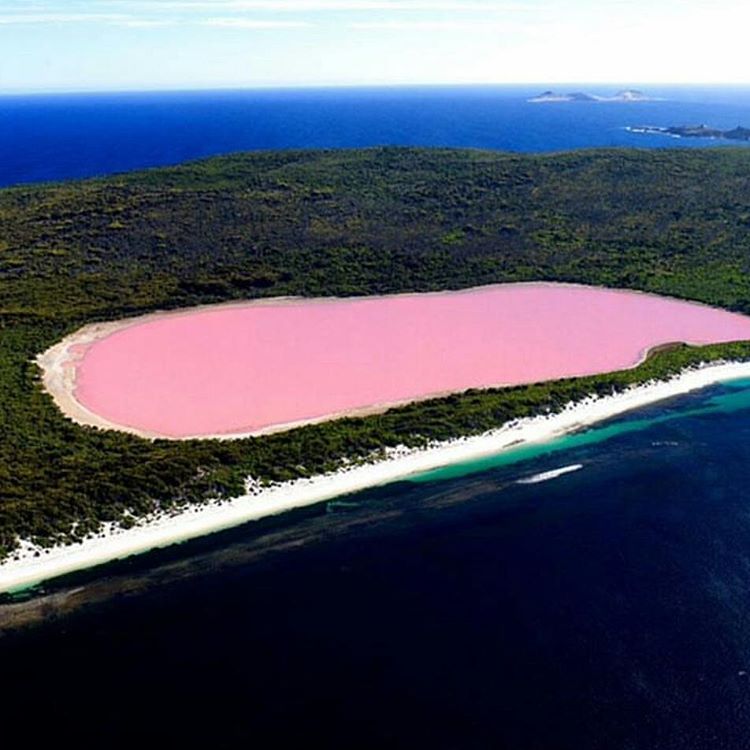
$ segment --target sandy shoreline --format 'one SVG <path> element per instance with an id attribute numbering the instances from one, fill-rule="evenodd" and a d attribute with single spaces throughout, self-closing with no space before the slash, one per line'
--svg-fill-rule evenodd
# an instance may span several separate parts
<path id="1" fill-rule="evenodd" d="M 385 458 L 372 463 L 344 468 L 334 473 L 284 483 L 264 488 L 249 480 L 246 495 L 203 507 L 191 507 L 172 515 L 164 515 L 142 520 L 133 528 L 126 530 L 111 528 L 99 536 L 74 545 L 38 550 L 27 544 L 23 545 L 18 559 L 0 564 L 0 592 L 21 588 L 67 573 L 197 537 L 271 515 L 320 502 L 363 489 L 384 484 L 443 466 L 497 454 L 524 445 L 546 442 L 621 413 L 724 381 L 750 377 L 750 361 L 713 364 L 688 370 L 667 381 L 654 382 L 631 388 L 613 396 L 587 399 L 567 406 L 561 413 L 518 420 L 482 435 L 437 443 L 425 449 L 396 448 L 388 450 Z"/>
<path id="2" fill-rule="evenodd" d="M 343 302 L 370 302 L 381 299 L 438 297 L 447 295 L 456 296 L 521 287 L 562 288 L 588 290 L 592 289 L 631 296 L 638 295 L 658 300 L 684 303 L 709 310 L 718 310 L 707 305 L 634 290 L 599 288 L 574 283 L 542 282 L 517 282 L 486 285 L 458 290 L 340 298 L 336 297 L 307 298 L 303 297 L 280 297 L 233 301 L 166 311 L 158 311 L 139 316 L 87 325 L 73 332 L 38 356 L 36 361 L 41 370 L 43 387 L 64 415 L 79 425 L 123 432 L 147 439 L 187 440 L 202 439 L 226 440 L 261 436 L 285 431 L 306 425 L 316 424 L 346 417 L 363 417 L 381 413 L 396 407 L 451 395 L 457 390 L 427 390 L 418 396 L 394 400 L 384 400 L 358 407 L 332 411 L 324 414 L 290 421 L 284 421 L 250 430 L 244 429 L 222 432 L 206 431 L 176 436 L 108 419 L 86 407 L 77 396 L 77 371 L 90 347 L 128 328 L 169 318 L 179 318 L 202 312 L 212 312 L 235 308 L 301 305 L 327 305 Z M 666 341 L 643 349 L 623 368 L 622 363 L 605 371 L 633 368 L 641 364 L 651 351 L 662 347 Z M 504 388 L 517 382 L 487 382 L 468 386 L 477 390 Z M 579 377 L 596 373 L 586 369 L 579 372 L 565 372 L 554 378 Z M 681 343 L 694 344 L 707 343 L 684 339 Z"/>

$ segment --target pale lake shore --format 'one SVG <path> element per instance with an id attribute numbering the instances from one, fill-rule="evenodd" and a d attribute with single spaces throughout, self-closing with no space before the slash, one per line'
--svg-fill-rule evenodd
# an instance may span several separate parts
<path id="1" fill-rule="evenodd" d="M 246 495 L 140 519 L 129 529 L 110 526 L 98 535 L 76 544 L 43 549 L 24 542 L 15 556 L 0 565 L 0 593 L 21 589 L 59 576 L 212 533 L 248 522 L 328 500 L 364 489 L 382 485 L 441 467 L 498 454 L 523 445 L 544 443 L 629 411 L 718 383 L 750 377 L 750 362 L 723 362 L 689 369 L 668 380 L 647 383 L 610 396 L 589 398 L 570 404 L 559 413 L 516 420 L 484 434 L 431 444 L 424 448 L 391 447 L 368 463 L 356 463 L 332 473 L 266 486 L 248 478 Z"/>
<path id="2" fill-rule="evenodd" d="M 541 381 L 591 375 L 636 367 L 655 349 L 671 342 L 699 345 L 750 338 L 750 318 L 700 303 L 640 291 L 589 286 L 575 283 L 534 281 L 493 284 L 450 291 L 397 293 L 364 297 L 277 297 L 233 301 L 150 313 L 134 317 L 88 324 L 64 337 L 37 357 L 43 387 L 66 417 L 83 426 L 128 433 L 147 439 L 189 440 L 198 439 L 229 440 L 266 435 L 344 417 L 365 417 L 419 401 L 441 398 L 468 389 L 493 389 Z M 515 331 L 493 330 L 496 364 L 449 381 L 431 381 L 426 373 L 447 370 L 442 359 L 414 369 L 412 357 L 402 360 L 382 353 L 370 361 L 362 361 L 345 378 L 346 361 L 358 358 L 348 343 L 345 356 L 337 359 L 332 353 L 336 340 L 348 340 L 344 332 L 321 344 L 314 359 L 324 350 L 336 365 L 337 379 L 330 377 L 330 363 L 316 377 L 309 375 L 317 386 L 307 388 L 316 398 L 296 413 L 274 413 L 273 417 L 244 412 L 246 400 L 238 400 L 236 409 L 228 409 L 231 419 L 175 431 L 152 423 L 153 414 L 197 412 L 191 405 L 214 403 L 246 388 L 246 383 L 216 381 L 217 372 L 246 372 L 238 362 L 239 353 L 233 343 L 225 363 L 220 352 L 190 351 L 190 359 L 167 377 L 162 371 L 147 377 L 140 368 L 119 381 L 132 362 L 156 361 L 155 351 L 132 351 L 119 365 L 113 365 L 99 382 L 114 383 L 113 402 L 121 405 L 123 390 L 138 381 L 140 391 L 149 392 L 149 382 L 169 382 L 168 390 L 150 398 L 147 420 L 132 407 L 118 417 L 98 408 L 81 395 L 81 370 L 92 351 L 114 336 L 144 326 L 191 319 L 201 315 L 272 308 L 278 310 L 303 307 L 313 311 L 332 306 L 439 300 L 449 304 L 475 296 L 501 293 L 514 295 L 531 291 L 552 294 L 587 294 L 590 302 L 619 300 L 615 309 L 600 309 L 599 317 L 607 322 L 604 330 L 591 332 L 566 349 L 575 353 L 573 360 L 561 361 L 555 337 L 528 344 L 538 330 L 553 330 L 556 320 L 544 321 L 539 312 L 540 299 L 533 305 L 534 326 L 517 339 Z M 629 334 L 609 316 L 625 303 L 637 305 L 630 312 L 635 316 L 643 304 L 659 305 L 643 323 L 674 317 L 673 305 L 679 306 L 679 319 L 721 315 L 709 334 L 696 322 L 678 330 L 668 327 L 630 342 L 623 351 L 600 359 L 598 354 L 612 344 L 591 345 L 605 335 L 620 342 Z M 396 372 L 409 376 L 400 390 L 381 392 L 365 379 L 361 384 L 369 396 L 332 404 L 330 382 L 338 394 L 343 382 L 361 382 L 363 372 L 376 373 L 375 382 L 392 382 Z M 286 374 L 299 366 L 292 355 L 300 346 L 295 340 L 278 366 L 277 376 L 263 386 L 255 372 L 252 402 L 275 400 Z M 169 407 L 177 384 L 190 391 L 190 373 L 198 371 L 200 362 L 211 362 L 211 368 L 198 381 L 211 384 L 207 392 L 193 392 L 188 402 Z M 255 351 L 254 359 L 273 372 L 274 350 L 285 350 L 276 337 L 273 348 Z M 172 340 L 194 340 L 196 330 L 172 332 L 157 351 L 169 350 Z M 517 322 L 512 310 L 524 320 L 524 305 L 514 307 L 509 298 L 502 298 L 503 317 Z M 453 360 L 470 362 L 483 360 L 477 349 L 450 352 Z M 475 330 L 482 324 L 474 318 L 448 338 L 452 342 L 465 338 L 467 330 Z M 364 327 L 355 338 L 375 343 L 374 352 L 383 333 L 379 328 L 368 333 Z M 567 300 L 566 325 L 577 331 L 573 297 Z M 418 320 L 409 325 L 400 310 L 396 330 L 419 331 Z M 542 358 L 543 352 L 556 352 L 553 359 L 528 370 L 524 364 Z M 298 403 L 301 394 L 295 383 L 293 392 L 286 394 L 283 403 Z M 380 369 L 381 362 L 400 361 L 396 370 Z M 323 320 L 316 330 L 337 327 L 331 320 Z M 498 340 L 513 342 L 504 351 Z M 438 328 L 444 337 L 447 324 L 445 320 Z M 110 351 L 105 359 L 111 362 L 118 354 Z M 416 341 L 408 341 L 408 352 L 413 352 Z M 410 384 L 418 382 L 423 384 L 415 393 Z M 298 320 L 291 328 L 296 332 L 303 322 Z M 488 317 L 483 302 L 480 318 Z M 487 343 L 481 339 L 479 348 L 483 353 Z M 625 329 L 630 330 L 634 325 L 629 317 Z M 498 303 L 482 297 L 492 307 Z M 588 326 L 581 320 L 581 331 Z"/>

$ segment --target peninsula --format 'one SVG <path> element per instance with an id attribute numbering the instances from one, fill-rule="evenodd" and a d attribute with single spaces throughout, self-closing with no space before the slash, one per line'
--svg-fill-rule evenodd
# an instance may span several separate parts
<path id="1" fill-rule="evenodd" d="M 720 382 L 750 377 L 750 344 L 723 349 L 725 354 L 738 359 L 732 362 L 718 361 L 695 366 L 704 357 L 709 361 L 722 352 L 721 348 L 690 351 L 686 348 L 655 355 L 642 366 L 604 381 L 583 378 L 559 384 L 559 394 L 566 393 L 570 401 L 536 402 L 537 415 L 511 419 L 510 415 L 500 427 L 475 435 L 411 446 L 401 444 L 387 445 L 362 459 L 311 476 L 270 483 L 248 478 L 242 492 L 227 499 L 218 498 L 201 506 L 161 509 L 124 523 L 105 523 L 102 529 L 74 544 L 60 544 L 46 548 L 25 541 L 0 567 L 0 593 L 26 587 L 58 576 L 206 534 L 407 477 L 450 464 L 521 449 L 532 444 L 543 443 L 590 426 L 613 416 Z M 567 467 L 536 479 L 523 480 L 529 483 L 558 476 L 578 467 Z M 538 388 L 523 393 L 533 405 L 540 394 Z"/>
<path id="2" fill-rule="evenodd" d="M 625 128 L 630 132 L 638 134 L 646 134 L 663 135 L 678 138 L 696 138 L 719 139 L 737 141 L 750 142 L 750 128 L 739 126 L 730 130 L 721 130 L 703 124 L 692 126 L 636 126 Z"/>

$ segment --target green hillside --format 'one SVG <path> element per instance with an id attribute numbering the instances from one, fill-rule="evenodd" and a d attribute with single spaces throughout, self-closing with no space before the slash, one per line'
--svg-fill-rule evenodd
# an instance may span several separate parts
<path id="1" fill-rule="evenodd" d="M 149 441 L 78 427 L 66 421 L 39 387 L 34 355 L 84 323 L 170 307 L 279 294 L 342 295 L 446 289 L 517 280 L 563 280 L 648 290 L 693 299 L 750 313 L 750 150 L 589 151 L 547 156 L 519 156 L 476 151 L 374 149 L 358 151 L 265 153 L 227 157 L 100 180 L 0 190 L 0 556 L 13 550 L 18 535 L 46 543 L 83 536 L 104 520 L 120 520 L 164 506 L 240 492 L 246 474 L 279 480 L 334 467 L 341 456 L 361 456 L 386 445 L 481 431 L 515 417 L 554 407 L 594 389 L 604 390 L 675 370 L 692 360 L 727 355 L 750 357 L 748 346 L 666 351 L 629 374 L 459 396 L 395 410 L 385 415 L 300 429 L 283 435 L 226 443 Z"/>

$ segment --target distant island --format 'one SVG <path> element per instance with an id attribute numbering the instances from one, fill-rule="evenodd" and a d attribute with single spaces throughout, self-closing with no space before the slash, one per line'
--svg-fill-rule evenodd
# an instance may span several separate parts
<path id="1" fill-rule="evenodd" d="M 656 126 L 638 126 L 625 128 L 628 132 L 640 134 L 654 134 L 680 138 L 706 138 L 750 142 L 750 128 L 739 126 L 731 130 L 724 131 L 703 124 L 692 126 L 672 126 L 668 127 Z"/>
<path id="2" fill-rule="evenodd" d="M 576 102 L 634 102 L 655 101 L 655 99 L 637 90 L 623 90 L 610 97 L 606 97 L 582 92 L 560 93 L 549 90 L 527 100 L 532 103 L 553 103 Z"/>

